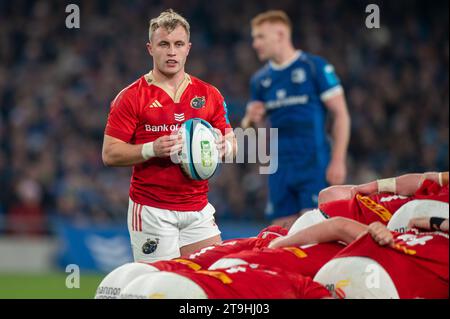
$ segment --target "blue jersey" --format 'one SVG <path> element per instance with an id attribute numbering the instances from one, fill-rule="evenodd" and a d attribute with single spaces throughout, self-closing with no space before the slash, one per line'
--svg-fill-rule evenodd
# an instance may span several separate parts
<path id="1" fill-rule="evenodd" d="M 251 78 L 251 100 L 264 102 L 267 115 L 272 127 L 278 129 L 278 159 L 280 164 L 291 163 L 311 168 L 318 166 L 323 167 L 327 165 L 330 157 L 330 149 L 326 132 L 326 109 L 323 102 L 328 98 L 342 91 L 340 81 L 334 71 L 334 67 L 321 57 L 299 51 L 296 58 L 285 66 L 279 67 L 269 62 Z"/>

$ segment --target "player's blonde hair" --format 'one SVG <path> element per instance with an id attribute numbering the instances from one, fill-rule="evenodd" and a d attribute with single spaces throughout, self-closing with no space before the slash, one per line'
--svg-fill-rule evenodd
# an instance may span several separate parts
<path id="1" fill-rule="evenodd" d="M 177 27 L 181 25 L 186 31 L 189 39 L 190 35 L 190 26 L 186 19 L 172 9 L 167 9 L 169 10 L 164 11 L 157 17 L 150 20 L 149 25 L 149 39 L 151 42 L 152 33 L 161 27 L 165 29 L 170 33 Z"/>
<path id="2" fill-rule="evenodd" d="M 289 17 L 284 11 L 280 10 L 271 10 L 261 13 L 254 17 L 251 21 L 251 27 L 255 27 L 267 22 L 272 23 L 281 23 L 285 25 L 289 28 L 290 31 L 292 31 L 292 25 L 291 21 Z"/>

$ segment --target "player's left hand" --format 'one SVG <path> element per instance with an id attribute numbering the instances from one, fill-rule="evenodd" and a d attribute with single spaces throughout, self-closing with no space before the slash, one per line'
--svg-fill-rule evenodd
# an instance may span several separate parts
<path id="1" fill-rule="evenodd" d="M 391 232 L 387 229 L 385 225 L 379 222 L 373 222 L 375 223 L 371 223 L 368 227 L 368 232 L 377 243 L 382 246 L 387 245 L 392 245 L 394 242 L 393 236 Z"/>
<path id="2" fill-rule="evenodd" d="M 347 173 L 346 166 L 345 162 L 343 161 L 332 160 L 329 165 L 327 169 L 326 176 L 327 182 L 331 185 L 340 185 L 344 183 L 346 178 Z"/>
<path id="3" fill-rule="evenodd" d="M 215 131 L 217 135 L 216 142 L 217 148 L 219 152 L 220 158 L 223 158 L 225 154 L 225 148 L 226 146 L 225 139 L 220 130 L 216 128 L 214 128 L 214 132 Z"/>

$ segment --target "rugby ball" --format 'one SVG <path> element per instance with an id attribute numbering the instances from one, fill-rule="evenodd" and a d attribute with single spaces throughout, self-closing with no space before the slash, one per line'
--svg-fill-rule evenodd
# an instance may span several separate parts
<path id="1" fill-rule="evenodd" d="M 193 118 L 183 123 L 178 133 L 181 134 L 183 142 L 182 148 L 179 155 L 179 162 L 184 173 L 190 178 L 194 180 L 206 180 L 212 177 L 217 169 L 220 159 L 219 151 L 218 151 L 216 143 L 216 133 L 208 122 L 199 118 Z"/>

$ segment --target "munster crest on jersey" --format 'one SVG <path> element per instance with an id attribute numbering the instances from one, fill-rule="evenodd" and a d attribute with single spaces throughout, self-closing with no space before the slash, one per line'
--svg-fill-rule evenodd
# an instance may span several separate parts
<path id="1" fill-rule="evenodd" d="M 199 97 L 197 96 L 196 96 L 191 100 L 191 107 L 193 107 L 195 109 L 200 109 L 205 106 L 206 100 L 204 96 Z"/>

